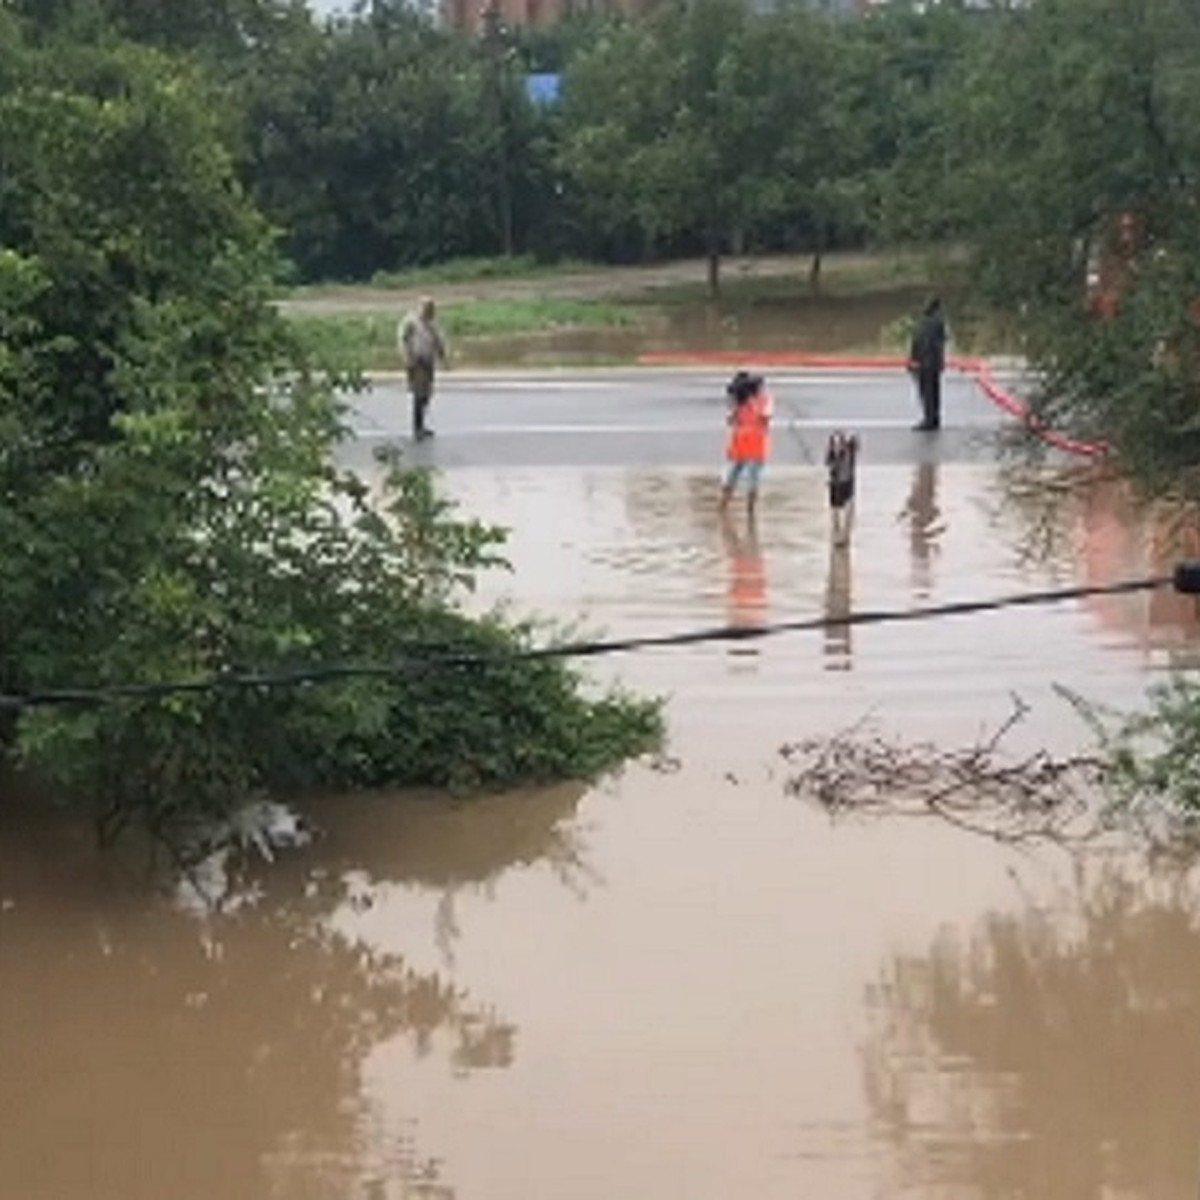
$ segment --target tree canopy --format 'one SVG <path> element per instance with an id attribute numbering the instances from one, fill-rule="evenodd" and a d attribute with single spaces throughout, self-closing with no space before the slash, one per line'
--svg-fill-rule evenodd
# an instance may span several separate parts
<path id="1" fill-rule="evenodd" d="M 1083 435 L 1110 441 L 1140 477 L 1163 487 L 1200 464 L 1200 342 L 1196 302 L 1200 297 L 1200 228 L 1196 222 L 1200 153 L 1196 119 L 1200 112 L 1200 28 L 1189 5 L 1175 0 L 1040 0 L 1037 5 L 1003 14 L 960 67 L 950 136 L 955 171 L 947 183 L 975 255 L 975 279 L 992 304 L 1017 316 L 1031 360 L 1045 376 L 1041 401 L 1046 417 Z"/>
<path id="2" fill-rule="evenodd" d="M 599 10 L 577 13 L 547 29 L 511 29 L 493 21 L 479 37 L 439 28 L 412 5 L 391 0 L 356 5 L 347 16 L 319 22 L 296 0 L 202 0 L 183 13 L 159 0 L 60 0 L 47 4 L 12 0 L 32 36 L 62 44 L 133 40 L 189 59 L 216 84 L 210 99 L 224 110 L 239 177 L 275 228 L 298 279 L 354 279 L 456 256 L 514 252 L 624 258 L 699 250 L 710 254 L 715 276 L 720 254 L 734 245 L 820 251 L 899 229 L 904 204 L 884 203 L 939 115 L 933 97 L 971 28 L 958 5 L 940 5 L 928 14 L 904 0 L 862 20 L 838 21 L 798 1 L 757 13 L 741 0 L 667 0 L 636 21 Z M 560 71 L 565 99 L 561 106 L 537 107 L 525 92 L 528 71 Z M 905 186 L 918 191 L 910 164 Z"/>

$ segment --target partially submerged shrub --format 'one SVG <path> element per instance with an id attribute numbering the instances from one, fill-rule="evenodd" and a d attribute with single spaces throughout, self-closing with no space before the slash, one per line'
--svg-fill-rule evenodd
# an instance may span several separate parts
<path id="1" fill-rule="evenodd" d="M 106 834 L 136 823 L 165 838 L 222 819 L 255 794 L 367 785 L 501 786 L 531 780 L 593 776 L 655 742 L 661 729 L 657 707 L 615 695 L 588 700 L 563 662 L 519 660 L 530 632 L 497 619 L 474 621 L 456 607 L 456 594 L 497 558 L 504 532 L 457 516 L 428 475 L 393 462 L 382 500 L 330 461 L 345 428 L 340 393 L 355 382 L 298 338 L 269 303 L 276 265 L 268 229 L 238 188 L 211 97 L 181 65 L 132 45 L 33 49 L 4 46 L 0 118 L 0 572 L 0 691 L 16 695 L 75 688 L 111 693 L 67 705 L 10 709 L 3 740 L 16 759 L 94 813 Z M 396 672 L 325 682 L 231 686 L 231 675 L 293 673 L 397 662 Z M 196 690 L 163 695 L 111 695 L 126 684 L 196 684 Z M 476 667 L 450 665 L 447 651 L 484 656 Z M 443 658 L 429 668 L 404 665 L 433 651 Z"/>

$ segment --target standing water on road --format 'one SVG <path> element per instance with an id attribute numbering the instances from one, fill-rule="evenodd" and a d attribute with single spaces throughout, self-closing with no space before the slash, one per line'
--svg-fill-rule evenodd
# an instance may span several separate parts
<path id="1" fill-rule="evenodd" d="M 248 867 L 224 911 L 200 919 L 153 897 L 138 873 L 93 851 L 85 832 L 14 801 L 0 806 L 0 1196 L 34 1200 L 400 1200 L 608 1200 L 613 1196 L 875 1200 L 881 1197 L 1193 1200 L 1200 1105 L 1200 882 L 1183 874 L 1152 876 L 1120 856 L 1075 863 L 1060 849 L 1021 853 L 929 821 L 831 821 L 785 793 L 776 749 L 786 739 L 843 729 L 870 711 L 893 733 L 959 745 L 1006 717 L 1014 690 L 1033 706 L 1021 734 L 1060 750 L 1080 744 L 1084 732 L 1051 688 L 1061 682 L 1096 700 L 1134 705 L 1151 677 L 1200 646 L 1192 607 L 1142 595 L 1109 602 L 650 652 L 592 663 L 589 672 L 668 696 L 675 771 L 639 766 L 595 788 L 561 787 L 455 805 L 433 796 L 327 798 L 305 812 L 323 834 L 272 864 Z M 1100 493 L 1059 513 L 1045 553 L 1031 555 L 1031 524 L 995 513 L 1000 491 L 991 469 L 931 465 L 874 468 L 862 478 L 854 545 L 831 552 L 817 471 L 771 472 L 756 531 L 714 520 L 715 479 L 686 470 L 449 471 L 446 486 L 472 510 L 513 527 L 513 574 L 486 577 L 480 596 L 615 634 L 783 619 L 978 596 L 1156 570 L 1129 513 Z"/>
<path id="2" fill-rule="evenodd" d="M 809 294 L 792 289 L 747 299 L 654 306 L 651 292 L 644 310 L 629 309 L 639 317 L 635 324 L 604 328 L 561 328 L 523 334 L 465 339 L 459 349 L 463 362 L 476 366 L 500 366 L 578 363 L 632 360 L 643 354 L 702 351 L 852 353 L 899 352 L 904 338 L 897 330 L 928 301 L 928 288 L 900 287 L 860 294 Z"/>

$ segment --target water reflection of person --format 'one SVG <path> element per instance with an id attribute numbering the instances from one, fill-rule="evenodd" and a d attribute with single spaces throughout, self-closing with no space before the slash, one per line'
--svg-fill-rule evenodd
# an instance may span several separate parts
<path id="1" fill-rule="evenodd" d="M 721 529 L 728 571 L 727 600 L 727 623 L 733 628 L 761 628 L 768 618 L 767 582 L 765 565 L 755 520 L 751 517 L 740 531 L 729 514 L 722 514 Z M 757 653 L 742 645 L 740 652 Z"/>
<path id="2" fill-rule="evenodd" d="M 825 670 L 851 670 L 853 663 L 852 626 L 835 623 L 846 620 L 852 610 L 852 563 L 850 542 L 831 537 L 824 612 L 827 623 L 824 632 Z"/>
<path id="3" fill-rule="evenodd" d="M 908 519 L 910 532 L 910 557 L 914 592 L 919 596 L 927 598 L 933 587 L 932 561 L 937 551 L 937 540 L 943 529 L 938 501 L 938 464 L 934 462 L 921 462 L 916 466 L 909 496 L 901 516 Z"/>

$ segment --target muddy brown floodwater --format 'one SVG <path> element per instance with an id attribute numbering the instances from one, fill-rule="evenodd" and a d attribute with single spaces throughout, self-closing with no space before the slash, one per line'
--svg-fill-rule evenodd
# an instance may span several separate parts
<path id="1" fill-rule="evenodd" d="M 667 351 L 800 351 L 820 353 L 875 352 L 898 349 L 902 341 L 895 332 L 896 323 L 918 311 L 928 298 L 926 288 L 897 287 L 860 294 L 789 295 L 757 297 L 751 301 L 653 306 L 653 297 L 637 326 L 593 329 L 556 329 L 521 335 L 464 339 L 458 354 L 464 363 L 479 366 L 539 365 L 631 359 L 643 354 Z M 962 327 L 955 329 L 959 350 L 970 347 Z"/>
<path id="2" fill-rule="evenodd" d="M 928 821 L 833 822 L 784 794 L 775 751 L 784 738 L 842 728 L 870 709 L 893 732 L 959 743 L 1005 715 L 1014 689 L 1034 706 L 1022 736 L 1067 749 L 1085 736 L 1050 685 L 1062 682 L 1098 700 L 1132 704 L 1170 662 L 1190 662 L 1198 643 L 1194 608 L 1146 599 L 647 653 L 594 665 L 593 675 L 668 694 L 675 773 L 638 766 L 593 789 L 564 787 L 452 806 L 439 797 L 337 799 L 311 806 L 324 837 L 242 876 L 224 911 L 202 920 L 159 898 L 118 860 L 97 858 L 83 832 L 11 800 L 0 807 L 0 1196 L 17 1200 L 432 1200 L 610 1200 L 614 1197 L 1002 1200 L 1195 1200 L 1200 1165 L 1200 893 L 1188 873 L 1152 874 L 1133 857 L 1110 853 L 1076 863 L 1059 850 L 1017 852 Z M 449 473 L 451 491 L 490 518 L 514 524 L 514 574 L 486 579 L 480 604 L 500 599 L 614 633 L 777 618 L 981 594 L 1147 569 L 1169 552 L 1111 496 L 1071 505 L 1048 527 L 1005 505 L 990 469 L 949 467 L 873 468 L 864 481 L 853 549 L 830 553 L 817 474 L 774 472 L 756 533 L 714 522 L 712 477 L 688 471 L 553 470 Z"/>

